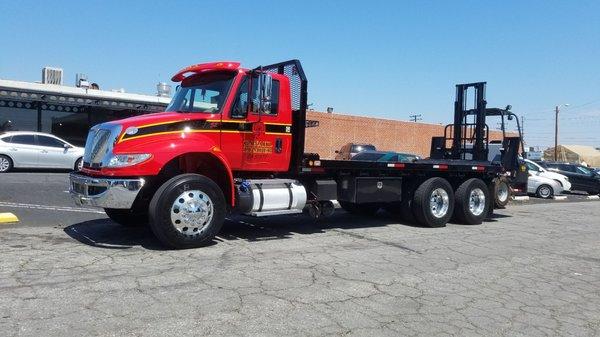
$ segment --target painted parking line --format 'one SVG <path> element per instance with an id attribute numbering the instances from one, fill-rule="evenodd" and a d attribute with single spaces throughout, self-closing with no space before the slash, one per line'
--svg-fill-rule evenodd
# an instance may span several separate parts
<path id="1" fill-rule="evenodd" d="M 12 213 L 0 213 L 0 224 L 9 223 L 15 223 L 19 221 L 17 217 Z"/>
<path id="2" fill-rule="evenodd" d="M 87 208 L 82 208 L 59 206 L 42 205 L 34 204 L 18 203 L 4 202 L 0 202 L 0 207 L 11 207 L 18 208 L 35 209 L 42 210 L 59 211 L 83 213 L 105 214 L 105 212 L 97 209 Z"/>

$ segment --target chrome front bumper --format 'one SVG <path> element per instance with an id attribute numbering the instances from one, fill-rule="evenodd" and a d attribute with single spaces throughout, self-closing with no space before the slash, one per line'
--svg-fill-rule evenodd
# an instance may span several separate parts
<path id="1" fill-rule="evenodd" d="M 70 173 L 70 186 L 69 191 L 76 204 L 80 206 L 93 206 L 105 208 L 130 209 L 138 194 L 146 182 L 142 178 L 134 179 L 104 178 L 96 178 L 74 173 Z"/>

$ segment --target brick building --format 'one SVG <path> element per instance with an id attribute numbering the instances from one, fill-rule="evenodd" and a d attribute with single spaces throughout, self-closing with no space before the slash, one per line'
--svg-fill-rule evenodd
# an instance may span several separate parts
<path id="1" fill-rule="evenodd" d="M 377 118 L 308 111 L 306 119 L 319 121 L 319 126 L 306 129 L 306 152 L 317 153 L 323 158 L 330 159 L 335 158 L 335 151 L 340 149 L 345 144 L 350 142 L 374 144 L 379 150 L 386 150 L 413 153 L 425 157 L 429 156 L 432 136 L 443 136 L 445 125 L 420 123 Z M 501 139 L 501 131 L 491 131 L 490 139 Z"/>

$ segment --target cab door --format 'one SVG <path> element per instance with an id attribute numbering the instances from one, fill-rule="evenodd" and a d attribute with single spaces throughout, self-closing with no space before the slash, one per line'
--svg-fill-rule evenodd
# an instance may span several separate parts
<path id="1" fill-rule="evenodd" d="M 273 74 L 270 109 L 259 113 L 258 102 L 259 82 L 257 78 L 253 78 L 251 89 L 252 95 L 249 95 L 249 76 L 247 75 L 241 80 L 236 96 L 233 100 L 228 118 L 223 120 L 222 145 L 223 151 L 228 157 L 234 169 L 246 171 L 288 171 L 291 149 L 291 107 L 289 99 L 289 84 L 284 76 Z M 251 96 L 253 104 L 249 106 Z"/>

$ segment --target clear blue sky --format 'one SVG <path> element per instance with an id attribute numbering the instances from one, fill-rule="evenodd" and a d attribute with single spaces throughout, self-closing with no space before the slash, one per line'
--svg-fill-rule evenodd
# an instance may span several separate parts
<path id="1" fill-rule="evenodd" d="M 530 145 L 550 145 L 553 141 L 553 108 L 556 104 L 571 103 L 561 114 L 561 141 L 567 144 L 577 143 L 600 146 L 600 2 L 596 1 L 322 1 L 227 1 L 223 4 L 216 1 L 164 1 L 160 2 L 132 1 L 1 1 L 0 29 L 3 33 L 0 55 L 0 78 L 33 81 L 41 79 L 41 68 L 46 65 L 64 67 L 67 84 L 73 85 L 76 72 L 85 73 L 103 89 L 124 88 L 129 92 L 153 94 L 158 81 L 167 81 L 175 71 L 189 64 L 217 60 L 239 60 L 248 67 L 294 58 L 302 60 L 309 79 L 309 101 L 320 111 L 331 105 L 337 112 L 407 120 L 410 113 L 421 113 L 425 122 L 446 124 L 451 121 L 455 83 L 487 80 L 489 106 L 512 104 L 514 111 L 525 116 L 525 134 Z"/>

